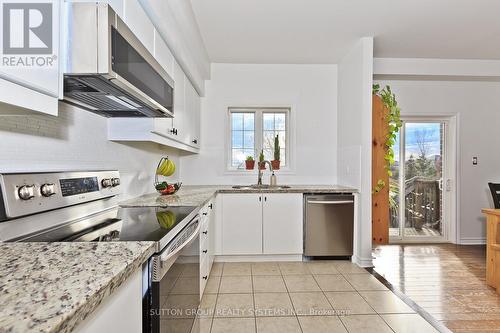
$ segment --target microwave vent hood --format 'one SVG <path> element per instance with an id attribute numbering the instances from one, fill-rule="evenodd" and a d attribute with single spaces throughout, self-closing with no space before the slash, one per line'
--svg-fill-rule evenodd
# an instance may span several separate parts
<path id="1" fill-rule="evenodd" d="M 65 8 L 68 26 L 67 51 L 67 59 L 64 77 L 64 102 L 106 117 L 173 117 L 174 81 L 140 41 L 114 12 L 109 5 L 101 3 L 66 3 Z"/>

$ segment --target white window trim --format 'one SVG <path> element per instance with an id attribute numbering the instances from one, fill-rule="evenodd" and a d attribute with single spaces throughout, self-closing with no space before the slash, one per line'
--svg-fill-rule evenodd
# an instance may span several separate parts
<path id="1" fill-rule="evenodd" d="M 279 112 L 286 113 L 286 140 L 287 144 L 285 149 L 287 160 L 287 167 L 282 167 L 277 172 L 283 175 L 290 174 L 288 175 L 294 174 L 294 155 L 295 150 L 294 129 L 294 119 L 293 108 L 290 106 L 270 106 L 248 107 L 238 107 L 228 106 L 226 114 L 226 124 L 225 128 L 226 134 L 226 151 L 225 162 L 226 170 L 225 174 L 238 175 L 238 174 L 243 175 L 256 174 L 258 171 L 257 164 L 254 170 L 247 170 L 244 168 L 239 169 L 236 167 L 232 166 L 232 127 L 231 114 L 241 112 L 251 112 L 255 113 L 255 118 L 254 127 L 255 137 L 254 142 L 256 154 L 256 164 L 258 161 L 258 154 L 263 144 L 263 113 L 277 113 Z"/>

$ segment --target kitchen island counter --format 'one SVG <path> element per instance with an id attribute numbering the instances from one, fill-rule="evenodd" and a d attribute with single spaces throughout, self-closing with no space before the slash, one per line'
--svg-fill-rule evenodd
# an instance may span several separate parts
<path id="1" fill-rule="evenodd" d="M 2 306 L 0 310 L 0 332 L 52 332 L 65 333 L 70 332 L 82 322 L 111 294 L 142 266 L 154 252 L 154 242 L 102 242 L 24 243 L 0 243 L 0 302 Z"/>

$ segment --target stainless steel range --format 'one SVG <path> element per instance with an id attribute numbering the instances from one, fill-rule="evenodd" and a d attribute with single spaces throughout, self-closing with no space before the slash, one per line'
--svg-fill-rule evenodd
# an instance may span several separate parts
<path id="1" fill-rule="evenodd" d="M 186 333 L 191 331 L 200 301 L 199 238 L 200 226 L 198 212 L 198 207 L 152 207 L 120 208 L 118 203 L 121 186 L 119 171 L 92 171 L 90 172 L 24 173 L 0 174 L 0 241 L 21 242 L 79 242 L 128 241 L 152 241 L 156 243 L 156 252 L 143 267 L 143 333 L 172 332 L 172 319 L 183 320 Z"/>

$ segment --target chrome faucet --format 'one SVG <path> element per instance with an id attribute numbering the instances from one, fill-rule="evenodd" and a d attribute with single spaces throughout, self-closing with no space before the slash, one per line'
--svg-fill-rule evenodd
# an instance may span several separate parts
<path id="1" fill-rule="evenodd" d="M 260 166 L 260 162 L 258 165 L 258 180 L 257 185 L 262 185 L 263 170 L 261 170 Z M 273 171 L 272 164 L 268 161 L 266 160 L 261 163 L 265 165 L 267 165 L 265 164 L 270 165 L 269 166 L 271 173 L 275 173 Z"/>

